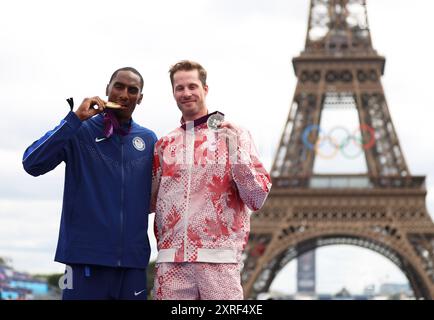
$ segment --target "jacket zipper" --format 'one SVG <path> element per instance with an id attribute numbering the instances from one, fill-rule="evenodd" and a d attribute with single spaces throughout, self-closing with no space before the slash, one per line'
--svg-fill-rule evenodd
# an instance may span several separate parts
<path id="1" fill-rule="evenodd" d="M 124 215 L 123 206 L 124 208 L 124 184 L 125 180 L 124 175 L 124 142 L 122 137 L 120 137 L 121 141 L 121 197 L 120 218 L 120 246 L 119 253 L 118 266 L 121 266 L 122 253 L 123 243 Z"/>
<path id="2" fill-rule="evenodd" d="M 186 143 L 187 147 L 186 152 L 186 159 L 188 166 L 188 178 L 186 198 L 186 209 L 184 228 L 184 261 L 187 262 L 188 260 L 187 251 L 188 253 L 188 232 L 189 210 L 189 204 L 191 185 L 191 181 L 192 169 L 194 158 L 194 148 L 195 136 L 194 125 L 191 129 L 188 125 L 185 132 L 186 134 Z"/>

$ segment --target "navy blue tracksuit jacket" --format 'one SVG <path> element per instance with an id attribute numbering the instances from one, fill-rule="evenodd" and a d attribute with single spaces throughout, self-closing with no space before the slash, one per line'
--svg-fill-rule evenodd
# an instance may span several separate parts
<path id="1" fill-rule="evenodd" d="M 62 215 L 55 260 L 67 264 L 88 264 L 115 267 L 146 268 L 149 261 L 150 249 L 147 231 L 152 172 L 153 147 L 157 139 L 153 132 L 131 121 L 131 130 L 127 136 L 114 135 L 106 139 L 103 135 L 103 118 L 101 114 L 83 122 L 71 111 L 57 127 L 50 131 L 26 149 L 23 158 L 24 169 L 34 177 L 52 170 L 63 161 L 66 165 Z"/>

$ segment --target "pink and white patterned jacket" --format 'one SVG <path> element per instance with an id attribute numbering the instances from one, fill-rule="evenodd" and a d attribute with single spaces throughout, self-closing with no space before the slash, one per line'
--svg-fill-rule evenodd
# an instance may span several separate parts
<path id="1" fill-rule="evenodd" d="M 250 210 L 255 211 L 259 210 L 266 200 L 271 187 L 270 177 L 259 159 L 249 132 L 240 128 L 236 129 L 236 138 L 231 140 L 224 134 L 224 129 L 214 130 L 208 128 L 206 120 L 209 115 L 188 123 L 176 129 L 156 143 L 154 150 L 153 175 L 151 203 L 151 212 L 155 212 L 154 232 L 157 240 L 158 252 L 157 262 L 197 262 L 220 263 L 240 263 L 242 252 L 247 242 L 250 229 Z"/>

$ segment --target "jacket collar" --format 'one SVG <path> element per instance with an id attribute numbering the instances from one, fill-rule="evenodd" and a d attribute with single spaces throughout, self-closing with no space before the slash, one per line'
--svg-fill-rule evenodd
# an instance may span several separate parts
<path id="1" fill-rule="evenodd" d="M 208 114 L 192 121 L 189 121 L 185 122 L 182 116 L 180 123 L 181 122 L 182 125 L 181 126 L 182 129 L 186 130 L 187 124 L 193 122 L 193 127 L 196 127 L 204 123 L 206 123 L 209 117 L 215 114 L 221 114 L 223 117 L 224 115 L 222 112 L 216 111 L 215 112 Z"/>

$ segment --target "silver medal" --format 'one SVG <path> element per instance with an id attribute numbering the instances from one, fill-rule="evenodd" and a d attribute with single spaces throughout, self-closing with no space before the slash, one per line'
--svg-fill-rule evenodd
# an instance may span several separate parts
<path id="1" fill-rule="evenodd" d="M 211 115 L 207 120 L 207 126 L 212 130 L 217 130 L 222 122 L 224 121 L 224 117 L 222 114 L 218 113 Z"/>

